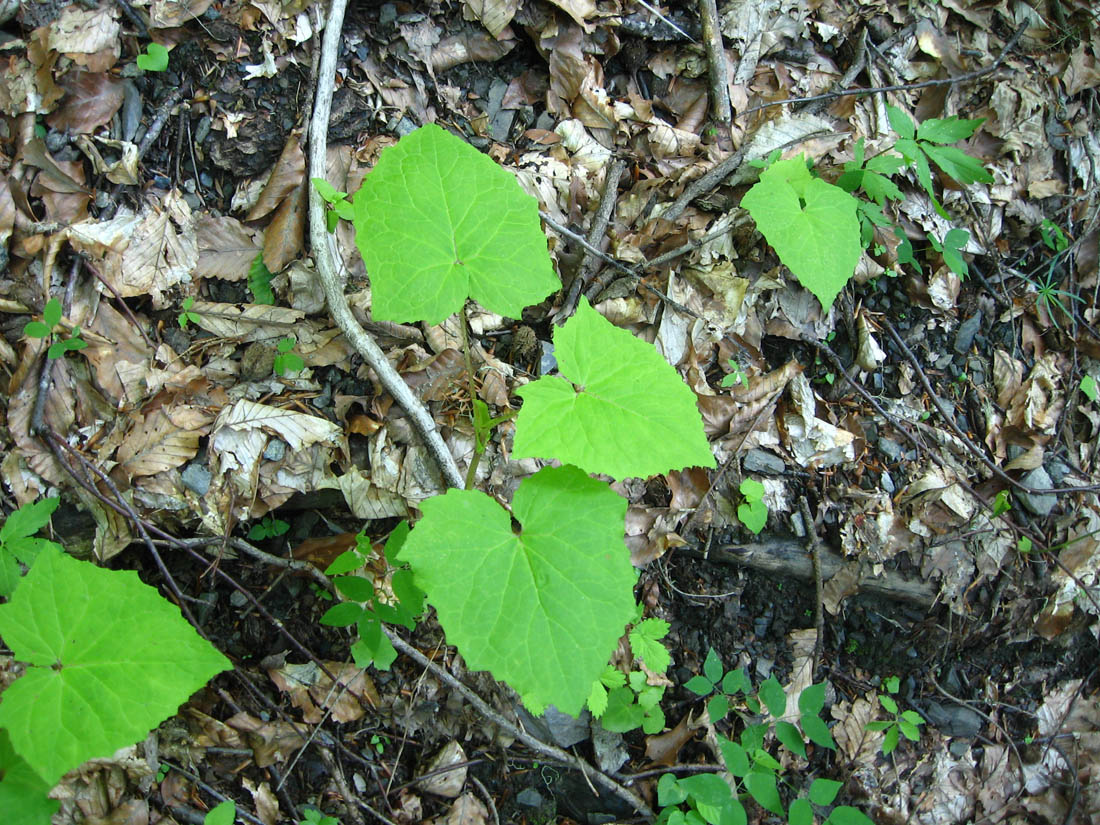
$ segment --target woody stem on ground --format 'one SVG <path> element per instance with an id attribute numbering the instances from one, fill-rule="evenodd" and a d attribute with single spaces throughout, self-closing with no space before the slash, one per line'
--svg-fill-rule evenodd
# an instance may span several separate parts
<path id="1" fill-rule="evenodd" d="M 377 374 L 381 383 L 407 415 L 440 469 L 444 482 L 448 487 L 463 488 L 463 478 L 430 413 L 388 361 L 379 346 L 353 315 L 347 302 L 337 270 L 324 215 L 324 201 L 314 186 L 309 188 L 309 235 L 319 281 L 323 287 L 331 315 L 349 342 Z M 328 122 L 332 99 L 337 55 L 347 0 L 332 0 L 323 36 L 314 105 L 310 119 L 309 156 L 310 177 L 325 178 Z"/>

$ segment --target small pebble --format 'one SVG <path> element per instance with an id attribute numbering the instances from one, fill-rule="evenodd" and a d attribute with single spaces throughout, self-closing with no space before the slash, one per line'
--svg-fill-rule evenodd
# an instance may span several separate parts
<path id="1" fill-rule="evenodd" d="M 752 472 L 779 475 L 783 474 L 785 470 L 785 464 L 781 458 L 763 449 L 755 448 L 748 451 L 743 460 L 743 467 L 746 472 Z"/>
<path id="2" fill-rule="evenodd" d="M 244 606 L 248 601 L 247 597 L 239 590 L 235 590 L 230 597 L 230 603 L 235 607 L 239 608 Z"/>
<path id="3" fill-rule="evenodd" d="M 184 469 L 181 474 L 181 481 L 185 487 L 200 496 L 204 495 L 209 490 L 212 478 L 212 474 L 206 467 L 201 464 L 195 463 L 190 463 Z"/>
<path id="4" fill-rule="evenodd" d="M 266 446 L 263 453 L 263 458 L 270 461 L 281 461 L 284 457 L 286 453 L 286 443 L 280 439 L 272 439 Z"/>
<path id="5" fill-rule="evenodd" d="M 980 310 L 960 324 L 957 331 L 954 343 L 954 349 L 956 353 L 963 354 L 968 352 L 981 325 L 982 321 L 982 314 Z"/>

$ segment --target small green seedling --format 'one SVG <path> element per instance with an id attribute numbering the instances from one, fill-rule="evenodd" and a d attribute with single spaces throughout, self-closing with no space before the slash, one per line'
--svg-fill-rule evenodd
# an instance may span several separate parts
<path id="1" fill-rule="evenodd" d="M 297 342 L 295 336 L 288 336 L 279 340 L 276 345 L 277 354 L 273 363 L 274 374 L 281 376 L 304 369 L 304 361 L 293 349 Z"/>
<path id="2" fill-rule="evenodd" d="M 234 801 L 228 799 L 221 802 L 207 813 L 204 818 L 204 825 L 233 825 L 236 818 L 236 809 Z"/>
<path id="3" fill-rule="evenodd" d="M 189 323 L 198 323 L 201 317 L 190 309 L 195 305 L 195 299 L 189 296 L 182 301 L 182 310 L 178 316 L 178 322 L 181 329 L 186 329 Z"/>
<path id="4" fill-rule="evenodd" d="M 369 743 L 378 755 L 383 755 L 389 744 L 388 738 L 384 736 L 376 734 L 372 734 Z"/>
<path id="5" fill-rule="evenodd" d="M 1089 375 L 1085 375 L 1080 380 L 1079 387 L 1082 393 L 1092 402 L 1096 402 L 1100 394 L 1098 391 L 1098 385 L 1096 379 Z"/>
<path id="6" fill-rule="evenodd" d="M 322 178 L 314 177 L 311 181 L 321 197 L 330 207 L 326 212 L 326 227 L 329 233 L 334 232 L 339 220 L 351 221 L 354 216 L 354 210 L 351 202 L 347 200 L 347 194 L 338 190 L 327 181 Z"/>
<path id="7" fill-rule="evenodd" d="M 259 541 L 281 536 L 288 532 L 289 528 L 289 524 L 283 520 L 270 516 L 265 516 L 261 522 L 252 526 L 247 535 L 250 540 Z"/>
<path id="8" fill-rule="evenodd" d="M 147 72 L 163 72 L 168 68 L 169 60 L 169 50 L 164 46 L 158 43 L 152 42 L 147 44 L 145 52 L 137 56 L 136 61 L 138 67 Z"/>
<path id="9" fill-rule="evenodd" d="M 1010 493 L 1007 489 L 998 492 L 994 499 L 992 510 L 993 517 L 997 517 L 1012 509 Z"/>
<path id="10" fill-rule="evenodd" d="M 729 361 L 730 373 L 723 377 L 721 384 L 722 388 L 726 388 L 739 385 L 744 387 L 748 387 L 748 379 L 744 370 L 738 362 L 734 359 L 730 357 Z"/>
<path id="11" fill-rule="evenodd" d="M 261 251 L 256 257 L 251 264 L 247 280 L 248 287 L 252 293 L 254 303 L 264 305 L 275 305 L 275 296 L 270 284 L 274 274 L 266 266 Z"/>
<path id="12" fill-rule="evenodd" d="M 1017 549 L 1020 554 L 1027 555 L 1032 551 L 1032 543 L 1029 537 L 1023 536 L 1018 539 L 1017 545 Z"/>
<path id="13" fill-rule="evenodd" d="M 985 120 L 983 119 L 966 120 L 956 116 L 942 119 L 927 119 L 917 126 L 903 110 L 887 104 L 887 115 L 892 127 L 899 137 L 894 146 L 908 164 L 915 166 L 918 179 L 938 213 L 945 218 L 949 216 L 936 197 L 933 187 L 929 160 L 946 175 L 962 185 L 994 182 L 994 178 L 977 160 L 954 147 L 947 145 L 969 138 Z"/>
<path id="14" fill-rule="evenodd" d="M 382 623 L 398 624 L 412 631 L 424 609 L 425 595 L 415 584 L 412 573 L 398 558 L 410 530 L 407 520 L 402 521 L 392 531 L 384 547 L 384 554 L 388 563 L 397 568 L 392 573 L 389 584 L 394 598 L 388 601 L 380 599 L 373 582 L 365 576 L 347 574 L 366 565 L 372 553 L 370 540 L 363 531 L 356 536 L 356 547 L 341 554 L 326 569 L 326 574 L 333 577 L 333 585 L 348 601 L 337 603 L 327 610 L 320 620 L 322 624 L 339 627 L 355 626 L 359 636 L 350 649 L 358 667 L 366 668 L 372 664 L 380 670 L 388 670 L 398 655 L 389 639 L 382 631 Z"/>
<path id="15" fill-rule="evenodd" d="M 956 228 L 951 228 L 946 234 L 942 244 L 933 237 L 929 236 L 928 240 L 936 251 L 941 253 L 945 263 L 951 271 L 964 280 L 968 275 L 968 265 L 961 253 L 969 241 L 970 237 L 969 232 Z"/>
<path id="16" fill-rule="evenodd" d="M 66 352 L 80 350 L 86 348 L 88 344 L 81 338 L 81 331 L 79 327 L 74 327 L 71 335 L 63 339 L 60 332 L 54 332 L 62 317 L 62 310 L 60 300 L 51 297 L 44 308 L 42 321 L 31 321 L 26 324 L 23 331 L 26 336 L 51 341 L 47 351 L 47 358 L 53 360 L 63 357 Z"/>
<path id="17" fill-rule="evenodd" d="M 10 597 L 19 583 L 21 575 L 20 565 L 29 569 L 38 555 L 44 549 L 50 548 L 60 551 L 61 547 L 52 541 L 32 537 L 42 528 L 46 526 L 59 503 L 59 498 L 51 497 L 23 506 L 11 514 L 0 529 L 0 597 Z"/>
<path id="18" fill-rule="evenodd" d="M 641 727 L 646 734 L 658 734 L 665 728 L 665 716 L 660 706 L 665 690 L 664 686 L 648 684 L 646 672 L 634 670 L 627 674 L 609 665 L 594 683 L 586 704 L 605 730 L 621 733 Z M 663 674 L 671 663 L 670 653 L 661 641 L 669 632 L 669 624 L 663 620 L 650 618 L 640 621 L 631 629 L 628 635 L 632 655 L 643 662 L 650 672 Z M 641 606 L 637 607 L 637 616 L 641 616 Z"/>
<path id="19" fill-rule="evenodd" d="M 738 487 L 744 499 L 737 507 L 737 517 L 748 530 L 757 535 L 762 531 L 767 522 L 768 508 L 762 499 L 765 491 L 764 486 L 759 482 L 753 479 L 744 479 Z"/>
<path id="20" fill-rule="evenodd" d="M 305 808 L 303 811 L 304 819 L 300 820 L 299 825 L 340 825 L 338 818 L 325 815 L 316 808 Z"/>
<path id="21" fill-rule="evenodd" d="M 168 775 L 171 769 L 167 764 L 161 763 L 159 766 L 155 781 L 159 783 L 164 781 Z"/>
<path id="22" fill-rule="evenodd" d="M 514 418 L 518 413 L 513 412 L 494 418 L 490 415 L 488 405 L 476 397 L 473 401 L 473 421 L 475 429 L 475 450 L 479 455 L 485 452 L 493 429 L 505 422 Z"/>
<path id="23" fill-rule="evenodd" d="M 1051 263 L 1044 278 L 1037 281 L 1025 279 L 1035 287 L 1037 295 L 1037 304 L 1042 305 L 1047 315 L 1056 328 L 1060 327 L 1055 309 L 1059 310 L 1065 318 L 1072 320 L 1075 316 L 1060 299 L 1059 296 L 1082 303 L 1083 299 L 1079 296 L 1061 289 L 1055 271 L 1056 257 Z"/>
<path id="24" fill-rule="evenodd" d="M 882 753 L 887 756 L 896 749 L 899 742 L 899 732 L 911 741 L 919 741 L 920 737 L 919 727 L 926 722 L 917 711 L 907 710 L 899 713 L 898 704 L 891 694 L 898 693 L 900 682 L 897 676 L 886 678 L 882 683 L 887 693 L 880 693 L 878 697 L 879 703 L 887 713 L 893 715 L 893 719 L 869 722 L 867 726 L 868 731 L 886 731 L 882 746 Z"/>
<path id="25" fill-rule="evenodd" d="M 747 694 L 751 687 L 745 672 L 741 668 L 724 673 L 721 660 L 712 647 L 704 661 L 703 674 L 692 677 L 683 687 L 702 697 L 714 695 L 707 704 L 707 708 L 710 721 L 714 723 L 724 718 L 729 710 L 729 698 L 739 692 Z"/>
<path id="26" fill-rule="evenodd" d="M 1044 219 L 1040 226 L 1040 232 L 1043 243 L 1050 249 L 1060 253 L 1066 250 L 1069 245 L 1069 241 L 1062 229 L 1059 226 L 1048 219 Z"/>

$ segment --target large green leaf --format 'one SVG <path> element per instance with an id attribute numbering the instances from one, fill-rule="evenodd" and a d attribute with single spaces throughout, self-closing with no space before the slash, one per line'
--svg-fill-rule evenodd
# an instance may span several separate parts
<path id="1" fill-rule="evenodd" d="M 525 306 L 535 304 L 560 287 L 549 258 L 535 199 L 524 192 L 512 174 L 465 142 L 434 125 L 426 125 L 384 151 L 354 198 L 354 223 L 357 242 L 372 281 L 372 315 L 379 320 L 440 322 L 460 309 L 469 296 L 494 312 L 518 318 Z"/>
<path id="2" fill-rule="evenodd" d="M 776 162 L 762 173 L 760 179 L 742 199 L 741 205 L 749 211 L 760 230 L 781 260 L 820 301 L 827 312 L 837 295 L 853 275 L 861 254 L 860 233 L 856 199 L 839 187 L 812 176 L 803 157 Z"/>
<path id="3" fill-rule="evenodd" d="M 453 490 L 422 503 L 423 516 L 400 551 L 400 560 L 411 563 L 418 583 L 435 607 L 449 642 L 457 646 L 470 668 L 487 670 L 512 686 L 535 712 L 550 704 L 569 714 L 578 715 L 634 612 L 633 585 L 636 579 L 624 541 L 625 500 L 575 467 L 546 468 L 521 483 L 514 496 L 512 511 L 520 526 L 514 530 L 508 512 L 483 492 Z"/>
<path id="4" fill-rule="evenodd" d="M 46 797 L 51 787 L 31 770 L 27 763 L 14 752 L 6 731 L 0 728 L 0 809 L 4 814 L 3 825 L 49 825 L 52 816 L 59 809 L 59 803 Z"/>
<path id="5" fill-rule="evenodd" d="M 104 757 L 136 741 L 170 715 L 197 689 L 232 664 L 183 621 L 178 609 L 141 581 L 135 572 L 105 570 L 53 549 L 44 549 L 8 604 L 0 605 L 0 635 L 17 660 L 29 664 L 25 674 L 5 689 L 0 700 L 0 727 L 7 728 L 14 749 L 47 784 L 53 785 L 64 773 L 91 758 Z"/>
<path id="6" fill-rule="evenodd" d="M 513 454 L 517 457 L 556 458 L 591 473 L 606 474 L 616 478 L 643 477 L 691 466 L 716 466 L 705 437 L 694 394 L 654 347 L 611 324 L 583 299 L 574 317 L 554 332 L 555 349 L 561 377 L 546 377 L 516 390 L 525 400 L 517 419 Z"/>

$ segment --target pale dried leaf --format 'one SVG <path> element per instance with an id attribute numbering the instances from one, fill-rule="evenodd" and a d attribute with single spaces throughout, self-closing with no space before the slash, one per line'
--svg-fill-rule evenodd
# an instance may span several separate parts
<path id="1" fill-rule="evenodd" d="M 180 27 L 183 23 L 201 16 L 212 4 L 214 0 L 151 0 L 149 7 L 150 21 L 150 27 L 162 29 Z"/>
<path id="2" fill-rule="evenodd" d="M 158 409 L 138 421 L 118 451 L 118 459 L 124 470 L 132 477 L 152 475 L 184 464 L 197 454 L 201 431 L 192 431 L 180 429 L 168 418 L 163 409 Z"/>
<path id="3" fill-rule="evenodd" d="M 198 256 L 194 275 L 199 278 L 217 278 L 229 281 L 238 281 L 247 277 L 250 267 L 260 249 L 256 239 L 256 232 L 230 216 L 214 217 L 207 214 L 199 214 L 195 221 Z"/>
<path id="4" fill-rule="evenodd" d="M 484 804 L 473 794 L 468 792 L 461 795 L 452 805 L 450 809 L 443 819 L 444 825 L 485 825 L 488 821 L 488 812 Z"/>
<path id="5" fill-rule="evenodd" d="M 249 211 L 246 220 L 255 221 L 271 213 L 289 196 L 302 186 L 305 176 L 305 156 L 300 146 L 297 135 L 292 134 L 288 138 L 279 157 L 257 201 Z"/>
<path id="6" fill-rule="evenodd" d="M 518 0 L 463 0 L 467 13 L 480 21 L 494 38 L 498 38 L 504 29 L 511 22 L 518 8 Z"/>
<path id="7" fill-rule="evenodd" d="M 452 770 L 446 771 L 420 780 L 417 784 L 420 789 L 436 795 L 451 798 L 458 797 L 465 783 L 467 774 L 467 767 L 463 766 Z M 452 740 L 439 751 L 419 773 L 423 774 L 466 762 L 466 755 L 461 745 L 456 741 Z"/>
<path id="8" fill-rule="evenodd" d="M 91 10 L 72 5 L 64 9 L 59 17 L 50 25 L 47 42 L 50 48 L 79 62 L 81 56 L 113 49 L 117 55 L 120 44 L 120 27 L 117 19 L 118 11 L 114 6 L 106 6 Z"/>

